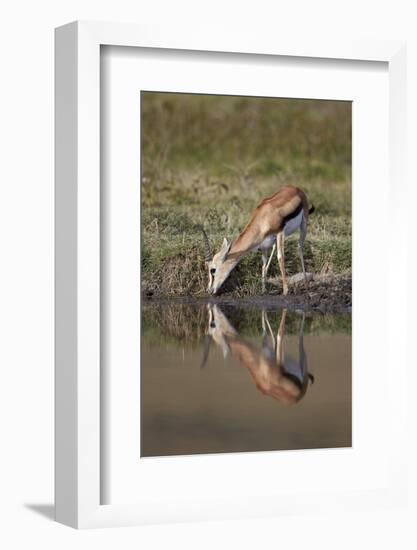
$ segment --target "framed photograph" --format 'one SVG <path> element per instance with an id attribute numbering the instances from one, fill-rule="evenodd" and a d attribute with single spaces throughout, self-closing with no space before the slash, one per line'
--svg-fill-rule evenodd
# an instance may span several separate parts
<path id="1" fill-rule="evenodd" d="M 379 41 L 290 43 L 259 35 L 253 37 L 201 29 L 196 34 L 129 25 L 75 22 L 56 29 L 56 520 L 77 528 L 194 520 L 220 519 L 403 505 L 407 491 L 404 463 L 406 362 L 404 340 L 404 301 L 394 299 L 399 285 L 405 287 L 405 268 L 400 266 L 396 235 L 406 224 L 394 205 L 404 199 L 405 101 L 405 45 L 397 42 Z"/>

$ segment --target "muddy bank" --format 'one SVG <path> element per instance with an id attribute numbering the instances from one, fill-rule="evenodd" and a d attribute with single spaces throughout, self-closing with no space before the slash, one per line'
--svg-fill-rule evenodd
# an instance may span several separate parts
<path id="1" fill-rule="evenodd" d="M 289 292 L 287 296 L 283 296 L 280 282 L 275 279 L 268 280 L 268 287 L 265 294 L 244 297 L 236 296 L 234 292 L 226 292 L 215 297 L 210 297 L 206 295 L 197 297 L 193 296 L 164 297 L 151 291 L 143 291 L 143 298 L 146 302 L 194 304 L 212 302 L 227 305 L 237 305 L 241 307 L 251 307 L 256 306 L 272 310 L 276 310 L 284 308 L 292 310 L 316 311 L 326 313 L 350 313 L 352 306 L 352 280 L 350 275 L 318 275 L 308 274 L 308 283 L 305 284 L 304 279 L 297 275 L 289 279 Z"/>

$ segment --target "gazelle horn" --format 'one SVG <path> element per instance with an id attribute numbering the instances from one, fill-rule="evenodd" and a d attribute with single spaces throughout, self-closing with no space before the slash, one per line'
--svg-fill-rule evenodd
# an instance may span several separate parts
<path id="1" fill-rule="evenodd" d="M 210 262 L 212 260 L 213 256 L 210 245 L 209 240 L 205 231 L 203 227 L 201 227 L 202 235 L 203 233 L 204 246 L 205 260 L 206 262 Z"/>
<path id="2" fill-rule="evenodd" d="M 210 349 L 211 337 L 210 335 L 206 334 L 204 342 L 204 346 L 203 357 L 200 366 L 201 370 L 202 369 L 206 366 L 208 360 L 209 354 Z"/>

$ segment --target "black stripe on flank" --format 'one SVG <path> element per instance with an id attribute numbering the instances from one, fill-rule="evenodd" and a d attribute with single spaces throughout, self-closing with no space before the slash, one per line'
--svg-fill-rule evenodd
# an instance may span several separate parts
<path id="1" fill-rule="evenodd" d="M 286 223 L 293 219 L 293 218 L 297 217 L 303 208 L 303 204 L 301 200 L 300 202 L 296 209 L 292 212 L 283 218 L 282 227 L 283 228 L 285 227 Z"/>
<path id="2" fill-rule="evenodd" d="M 293 374 L 286 371 L 284 367 L 282 370 L 283 377 L 284 376 L 288 379 L 292 381 L 300 390 L 303 388 L 304 380 Z"/>

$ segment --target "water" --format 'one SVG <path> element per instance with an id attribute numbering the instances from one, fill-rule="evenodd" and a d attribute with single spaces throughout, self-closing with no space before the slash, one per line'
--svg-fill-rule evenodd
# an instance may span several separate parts
<path id="1" fill-rule="evenodd" d="M 326 315 L 263 309 L 256 307 L 219 306 L 206 304 L 187 305 L 175 302 L 144 306 L 142 311 L 141 404 L 141 456 L 158 456 L 211 453 L 351 447 L 351 324 L 349 315 Z"/>

